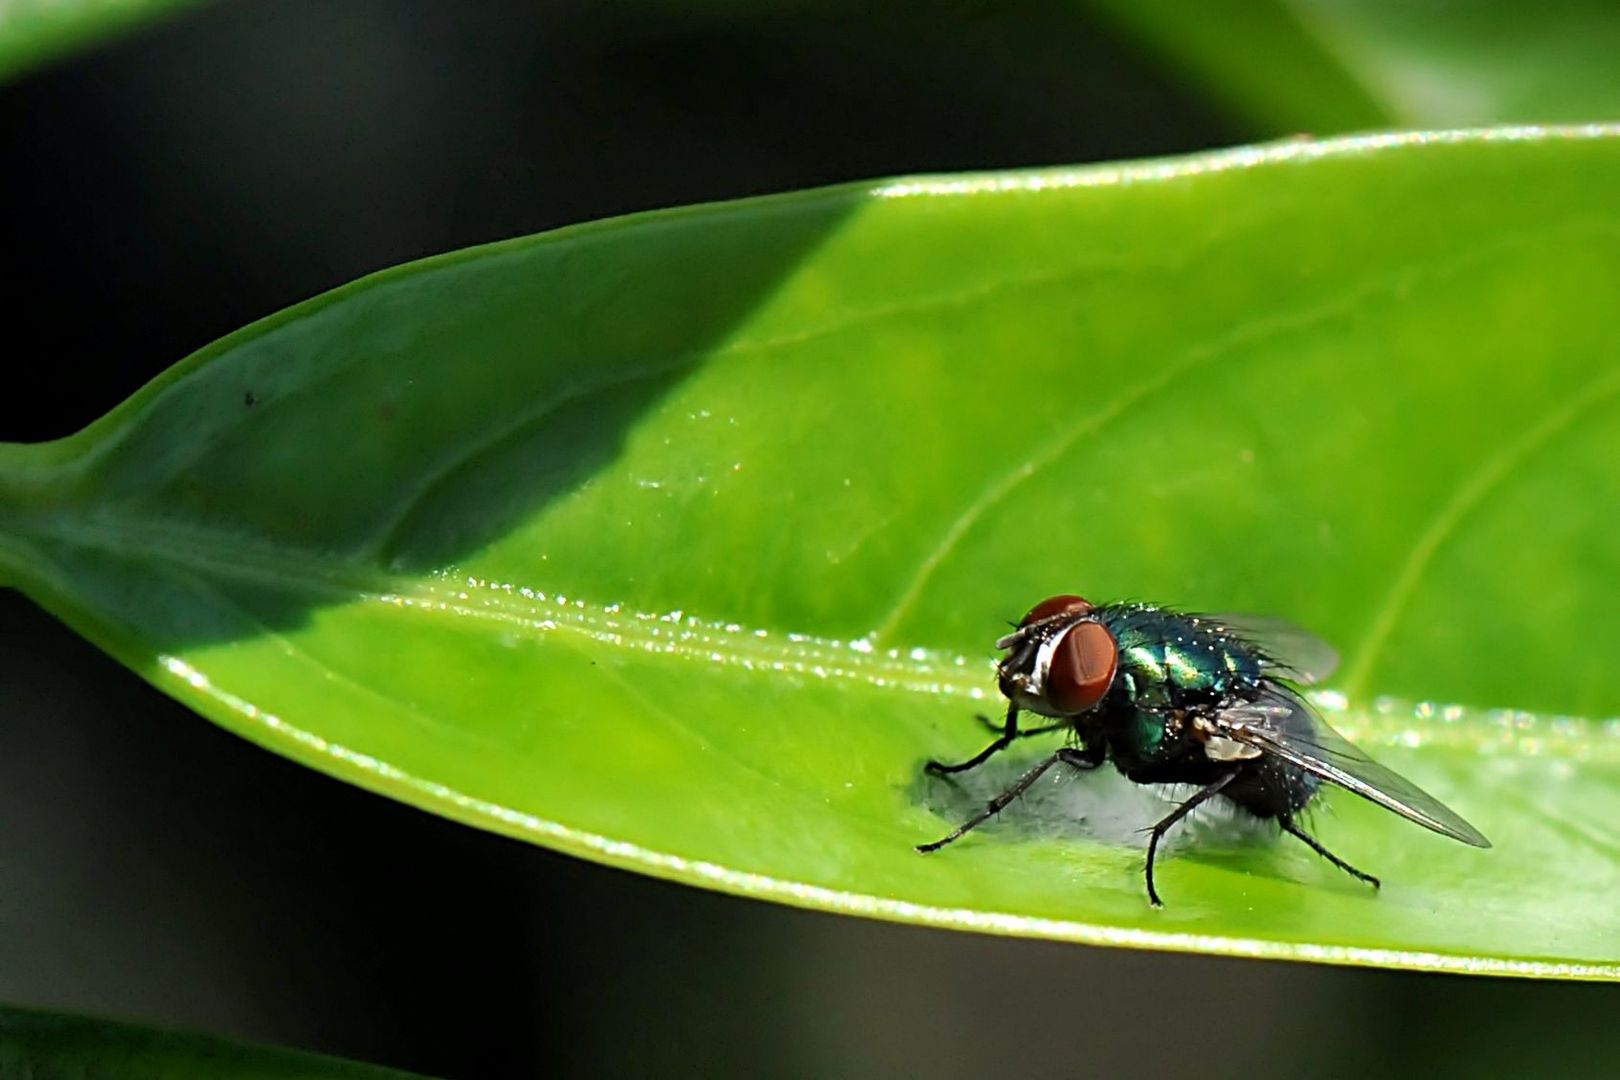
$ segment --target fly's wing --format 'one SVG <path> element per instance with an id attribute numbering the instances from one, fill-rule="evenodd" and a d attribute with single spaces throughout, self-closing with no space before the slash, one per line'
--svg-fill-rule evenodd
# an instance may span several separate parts
<path id="1" fill-rule="evenodd" d="M 1213 721 L 1225 736 L 1280 758 L 1436 832 L 1482 849 L 1490 847 L 1489 841 L 1468 822 L 1408 780 L 1371 759 L 1312 712 L 1306 703 L 1282 687 L 1267 686 L 1258 701 L 1242 703 L 1218 713 Z"/>
<path id="2" fill-rule="evenodd" d="M 1276 675 L 1301 685 L 1310 686 L 1326 680 L 1337 669 L 1339 656 L 1332 646 L 1300 627 L 1285 620 L 1266 616 L 1222 613 L 1201 618 L 1232 632 L 1257 648 L 1263 657 L 1262 666 Z"/>

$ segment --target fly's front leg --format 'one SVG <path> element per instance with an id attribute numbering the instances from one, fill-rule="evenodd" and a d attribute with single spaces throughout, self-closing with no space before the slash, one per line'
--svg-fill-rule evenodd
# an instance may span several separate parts
<path id="1" fill-rule="evenodd" d="M 1069 728 L 1071 724 L 1065 720 L 1060 720 L 1052 723 L 1029 729 L 1021 728 L 1016 732 L 1016 738 L 1023 739 Z M 1004 731 L 1004 725 L 982 714 L 976 714 L 975 719 L 993 734 L 1001 735 Z"/>
<path id="2" fill-rule="evenodd" d="M 1017 724 L 1019 709 L 1016 704 L 1010 703 L 999 737 L 978 754 L 964 762 L 948 765 L 935 760 L 929 760 L 924 767 L 926 772 L 943 776 L 973 769 L 1001 750 L 1011 745 L 1020 735 Z"/>
<path id="3" fill-rule="evenodd" d="M 1010 787 L 990 800 L 985 809 L 938 841 L 916 846 L 916 850 L 923 853 L 933 852 L 953 842 L 998 814 L 1021 795 L 1053 766 L 1060 763 L 1084 770 L 1095 768 L 1103 760 L 1080 750 L 1062 748 L 1027 771 Z"/>

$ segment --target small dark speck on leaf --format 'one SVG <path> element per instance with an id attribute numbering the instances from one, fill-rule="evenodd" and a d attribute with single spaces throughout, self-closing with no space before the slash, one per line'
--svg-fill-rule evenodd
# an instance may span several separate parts
<path id="1" fill-rule="evenodd" d="M 243 399 L 243 403 L 246 408 L 251 409 L 255 408 L 259 403 L 258 397 L 251 391 L 245 391 Z"/>

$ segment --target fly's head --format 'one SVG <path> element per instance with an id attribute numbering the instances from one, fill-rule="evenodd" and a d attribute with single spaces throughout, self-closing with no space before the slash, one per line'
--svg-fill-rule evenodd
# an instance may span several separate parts
<path id="1" fill-rule="evenodd" d="M 1093 605 L 1079 596 L 1061 595 L 1046 599 L 1032 608 L 1014 631 L 997 641 L 997 648 L 1008 651 L 998 665 L 1000 691 L 1020 709 L 1055 718 L 1073 717 L 1094 707 L 1110 689 L 1118 666 L 1118 645 L 1109 630 L 1095 618 Z"/>

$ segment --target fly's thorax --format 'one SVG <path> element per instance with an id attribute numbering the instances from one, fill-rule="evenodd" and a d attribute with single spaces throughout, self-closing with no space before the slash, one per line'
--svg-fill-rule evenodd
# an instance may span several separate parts
<path id="1" fill-rule="evenodd" d="M 1176 716 L 1171 710 L 1129 708 L 1109 710 L 1104 726 L 1111 756 L 1120 769 L 1127 772 L 1139 765 L 1160 761 L 1173 756 L 1181 741 Z"/>
<path id="2" fill-rule="evenodd" d="M 1182 759 L 1243 760 L 1258 753 L 1220 736 L 1196 721 L 1234 698 L 1250 696 L 1263 678 L 1258 657 L 1240 641 L 1192 617 L 1144 605 L 1120 605 L 1098 609 L 1098 617 L 1119 644 L 1119 665 L 1113 688 L 1103 706 L 1110 747 L 1121 763 L 1150 764 Z"/>
<path id="3" fill-rule="evenodd" d="M 1098 616 L 1119 644 L 1119 687 L 1133 703 L 1146 707 L 1190 705 L 1234 692 L 1245 694 L 1258 687 L 1263 676 L 1260 657 L 1243 641 L 1194 617 L 1144 605 L 1123 605 L 1098 610 Z"/>
<path id="4" fill-rule="evenodd" d="M 1229 763 L 1254 760 L 1263 756 L 1261 749 L 1232 739 L 1218 729 L 1211 720 L 1224 698 L 1212 703 L 1191 708 L 1128 706 L 1109 710 L 1104 716 L 1102 727 L 1117 765 L 1128 772 L 1143 766 L 1193 762 Z"/>

